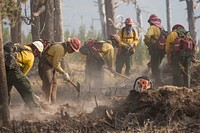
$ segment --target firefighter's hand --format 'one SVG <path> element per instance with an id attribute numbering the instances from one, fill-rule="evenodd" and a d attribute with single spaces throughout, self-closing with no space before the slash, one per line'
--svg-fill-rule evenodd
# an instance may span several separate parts
<path id="1" fill-rule="evenodd" d="M 68 73 L 63 73 L 63 79 L 66 81 L 70 80 L 70 77 Z"/>
<path id="2" fill-rule="evenodd" d="M 197 57 L 193 56 L 192 55 L 191 62 L 196 63 L 196 58 Z"/>

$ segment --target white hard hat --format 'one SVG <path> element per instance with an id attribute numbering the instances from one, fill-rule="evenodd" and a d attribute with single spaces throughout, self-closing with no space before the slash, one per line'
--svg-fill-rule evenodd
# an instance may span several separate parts
<path id="1" fill-rule="evenodd" d="M 43 48 L 44 48 L 43 44 L 39 41 L 34 41 L 32 44 L 37 48 L 39 52 L 43 52 Z"/>

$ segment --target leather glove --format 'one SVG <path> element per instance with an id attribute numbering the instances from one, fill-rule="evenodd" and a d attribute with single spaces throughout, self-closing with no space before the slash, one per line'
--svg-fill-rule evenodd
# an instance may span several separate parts
<path id="1" fill-rule="evenodd" d="M 63 73 L 63 79 L 67 81 L 70 80 L 70 77 L 68 73 Z"/>
<path id="2" fill-rule="evenodd" d="M 193 56 L 192 55 L 191 62 L 196 63 L 196 58 L 197 57 Z"/>

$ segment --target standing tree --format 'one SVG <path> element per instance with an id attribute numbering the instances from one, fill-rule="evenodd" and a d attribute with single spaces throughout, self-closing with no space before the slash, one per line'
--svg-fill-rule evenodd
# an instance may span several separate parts
<path id="1" fill-rule="evenodd" d="M 63 23 L 62 8 L 62 0 L 54 0 L 55 7 L 54 16 L 54 40 L 57 42 L 63 42 L 64 40 L 64 36 Z M 64 69 L 66 69 L 66 68 L 70 71 L 69 65 L 68 64 L 66 58 L 63 58 L 61 64 Z"/>
<path id="2" fill-rule="evenodd" d="M 10 20 L 11 40 L 11 41 L 15 43 L 17 42 L 21 42 L 21 22 L 22 24 L 21 17 L 21 4 L 20 0 L 11 0 L 9 4 L 12 6 L 12 9 L 9 9 L 11 14 L 8 16 Z"/>
<path id="3" fill-rule="evenodd" d="M 106 25 L 107 31 L 107 38 L 105 39 L 108 39 L 109 35 L 116 33 L 116 30 L 113 24 L 111 23 L 114 22 L 115 24 L 115 14 L 114 9 L 115 9 L 114 5 L 113 0 L 105 0 L 105 5 L 106 19 L 106 23 L 107 27 Z"/>
<path id="4" fill-rule="evenodd" d="M 52 41 L 54 41 L 54 0 L 45 0 L 44 4 L 46 8 L 46 9 L 42 15 L 40 17 L 41 27 L 43 27 L 43 30 L 41 30 L 41 36 L 39 36 L 43 39 L 46 39 Z"/>
<path id="5" fill-rule="evenodd" d="M 171 11 L 170 6 L 171 8 L 170 4 L 170 0 L 166 0 L 166 9 L 167 23 L 167 31 L 170 32 L 171 30 Z"/>
<path id="6" fill-rule="evenodd" d="M 197 16 L 197 18 L 194 14 L 194 10 L 198 7 L 197 6 L 200 2 L 199 0 L 195 1 L 196 0 L 180 0 L 180 2 L 185 1 L 186 1 L 187 8 L 187 12 L 188 18 L 187 18 L 188 20 L 189 30 L 194 40 L 195 40 L 197 39 L 196 34 L 197 36 L 195 24 L 196 19 L 200 18 L 200 16 Z"/>
<path id="7" fill-rule="evenodd" d="M 104 6 L 103 2 L 104 4 L 104 0 L 98 0 L 98 6 L 100 18 L 101 24 L 102 33 L 105 40 L 107 36 L 106 29 L 106 22 L 105 18 L 106 20 L 105 15 Z"/>
<path id="8" fill-rule="evenodd" d="M 59 42 L 63 42 L 64 40 L 64 34 L 63 25 L 62 10 L 62 0 L 54 0 L 55 5 L 54 20 L 55 24 L 54 22 L 55 33 L 54 40 Z"/>
<path id="9" fill-rule="evenodd" d="M 6 6 L 4 2 L 0 1 L 0 65 L 1 63 L 0 70 L 0 118 L 1 122 L 0 124 L 7 127 L 8 126 L 9 126 L 10 115 L 8 105 L 8 96 L 7 83 L 5 70 L 4 57 L 3 45 L 2 32 L 2 13 L 4 13 L 3 7 Z"/>
<path id="10" fill-rule="evenodd" d="M 43 6 L 39 8 L 38 9 L 39 5 L 39 0 L 30 0 L 31 17 L 31 26 L 32 40 L 34 41 L 40 39 L 40 18 L 39 16 L 41 11 L 42 13 L 45 9 L 45 6 Z"/>

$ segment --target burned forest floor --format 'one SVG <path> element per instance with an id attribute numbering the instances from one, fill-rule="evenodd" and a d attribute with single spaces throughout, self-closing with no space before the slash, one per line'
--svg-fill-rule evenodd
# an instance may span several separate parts
<path id="1" fill-rule="evenodd" d="M 182 87 L 178 87 L 170 85 L 172 81 L 169 69 L 164 67 L 163 72 L 165 86 L 159 87 L 153 87 L 153 89 L 140 93 L 133 90 L 134 80 L 139 76 L 146 76 L 151 77 L 150 72 L 145 69 L 137 70 L 137 74 L 135 70 L 133 70 L 133 74 L 129 77 L 132 80 L 128 80 L 121 77 L 115 77 L 107 71 L 105 69 L 105 86 L 95 87 L 89 87 L 84 84 L 84 65 L 80 64 L 70 64 L 72 80 L 81 84 L 81 94 L 79 98 L 75 89 L 70 84 L 63 82 L 61 76 L 58 74 L 58 81 L 57 104 L 50 105 L 42 100 L 41 82 L 37 74 L 32 74 L 29 78 L 33 86 L 34 91 L 40 99 L 38 101 L 42 108 L 42 112 L 32 112 L 25 107 L 22 100 L 17 91 L 13 88 L 10 108 L 11 122 L 10 127 L 1 127 L 0 132 L 17 133 L 45 133 L 43 132 L 54 133 L 81 132 L 81 133 L 90 132 L 106 133 L 107 132 L 126 132 L 145 133 L 176 132 L 185 133 L 192 132 L 196 133 L 200 132 L 200 65 L 194 65 L 192 68 L 191 88 Z"/>

